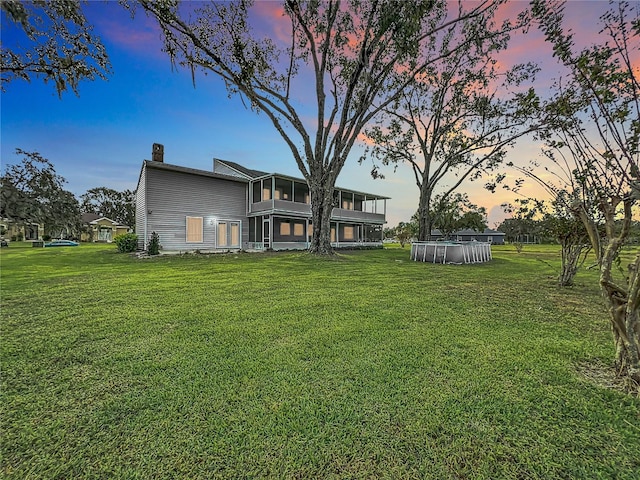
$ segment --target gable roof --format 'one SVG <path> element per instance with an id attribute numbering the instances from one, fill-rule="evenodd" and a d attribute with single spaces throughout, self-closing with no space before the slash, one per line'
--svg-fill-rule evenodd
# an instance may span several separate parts
<path id="1" fill-rule="evenodd" d="M 235 182 L 248 183 L 248 180 L 239 176 L 234 176 L 197 169 L 169 164 L 161 162 L 145 160 L 142 166 L 163 170 L 172 171 L 196 175 L 233 181 Z"/>
<path id="2" fill-rule="evenodd" d="M 224 164 L 230 168 L 249 178 L 254 179 L 263 176 L 268 175 L 270 173 L 257 170 L 249 169 L 237 163 L 225 160 L 217 159 L 215 160 Z"/>
<path id="3" fill-rule="evenodd" d="M 84 223 L 89 223 L 100 218 L 100 215 L 93 213 L 83 213 L 81 216 L 81 221 Z"/>

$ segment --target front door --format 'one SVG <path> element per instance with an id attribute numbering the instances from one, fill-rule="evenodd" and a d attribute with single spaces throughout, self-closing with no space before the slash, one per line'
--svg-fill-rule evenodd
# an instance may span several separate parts
<path id="1" fill-rule="evenodd" d="M 112 238 L 112 230 L 109 228 L 100 228 L 98 234 L 98 240 L 102 242 L 111 242 Z"/>

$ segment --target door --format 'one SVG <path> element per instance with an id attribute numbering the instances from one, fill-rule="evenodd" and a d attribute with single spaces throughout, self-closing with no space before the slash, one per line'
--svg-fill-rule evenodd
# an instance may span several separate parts
<path id="1" fill-rule="evenodd" d="M 263 247 L 265 250 L 271 248 L 271 244 L 270 239 L 271 238 L 270 231 L 270 223 L 269 219 L 265 217 L 263 221 Z"/>
<path id="2" fill-rule="evenodd" d="M 107 242 L 111 242 L 112 238 L 112 230 L 109 228 L 100 228 L 98 234 L 98 240 L 100 241 Z"/>

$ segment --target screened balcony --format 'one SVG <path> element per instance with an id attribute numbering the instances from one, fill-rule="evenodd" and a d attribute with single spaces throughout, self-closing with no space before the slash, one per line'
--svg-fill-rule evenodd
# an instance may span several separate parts
<path id="1" fill-rule="evenodd" d="M 311 215 L 311 199 L 309 189 L 306 183 L 298 179 L 282 176 L 269 176 L 252 181 L 249 190 L 249 214 L 284 213 Z M 357 221 L 385 224 L 386 204 L 387 197 L 342 189 L 334 189 L 334 208 L 332 212 L 332 219 L 344 221 Z"/>

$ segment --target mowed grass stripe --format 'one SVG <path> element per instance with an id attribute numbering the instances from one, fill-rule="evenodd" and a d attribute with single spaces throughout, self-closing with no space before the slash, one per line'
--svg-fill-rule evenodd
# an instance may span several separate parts
<path id="1" fill-rule="evenodd" d="M 557 290 L 552 266 L 560 264 L 556 247 L 526 247 L 520 256 L 508 247 L 494 247 L 494 262 L 463 267 L 409 262 L 408 248 L 344 253 L 325 260 L 304 253 L 197 255 L 141 260 L 115 253 L 112 246 L 83 245 L 75 249 L 6 249 L 2 251 L 2 468 L 6 478 L 606 478 L 635 478 L 640 470 L 640 405 L 638 400 L 585 382 L 576 372 L 575 364 L 599 358 L 606 362 L 612 355 L 606 315 L 593 271 L 581 271 L 574 289 Z"/>

